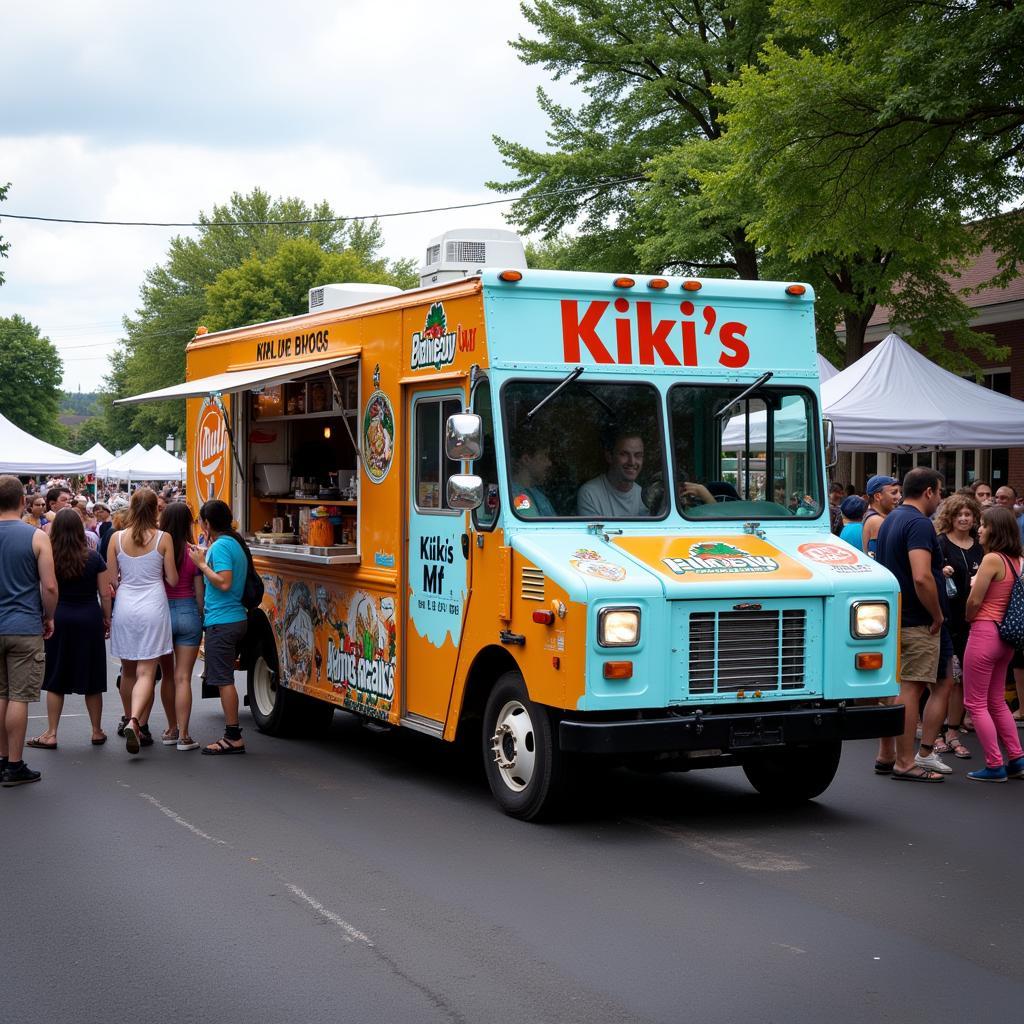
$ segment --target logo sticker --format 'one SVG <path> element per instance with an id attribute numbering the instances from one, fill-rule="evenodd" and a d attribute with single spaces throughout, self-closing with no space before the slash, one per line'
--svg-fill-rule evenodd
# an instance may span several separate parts
<path id="1" fill-rule="evenodd" d="M 513 500 L 514 508 L 518 511 L 528 510 L 532 508 L 532 505 L 529 498 L 526 494 L 518 494 Z"/>
<path id="2" fill-rule="evenodd" d="M 361 447 L 364 467 L 367 475 L 372 483 L 381 483 L 388 474 L 394 456 L 394 439 L 395 429 L 393 408 L 385 392 L 377 390 L 369 396 L 364 413 L 362 427 L 362 443 Z"/>
<path id="3" fill-rule="evenodd" d="M 411 368 L 415 370 L 427 367 L 438 369 L 453 363 L 456 354 L 457 331 L 448 331 L 447 319 L 443 303 L 435 302 L 429 308 L 422 332 L 414 332 L 411 341 Z"/>
<path id="4" fill-rule="evenodd" d="M 202 404 L 196 422 L 196 435 L 193 472 L 196 500 L 201 504 L 207 500 L 217 498 L 227 501 L 229 476 L 228 438 L 224 420 L 216 404 L 210 399 Z"/>
<path id="5" fill-rule="evenodd" d="M 837 545 L 828 543 L 806 543 L 798 547 L 798 552 L 810 560 L 833 569 L 836 573 L 854 574 L 871 572 L 870 564 L 861 562 L 856 552 L 848 550 Z"/>
<path id="6" fill-rule="evenodd" d="M 626 570 L 621 566 L 604 560 L 596 550 L 580 548 L 575 553 L 569 564 L 577 571 L 584 575 L 612 582 L 619 582 L 626 578 Z"/>
<path id="7" fill-rule="evenodd" d="M 728 573 L 765 573 L 774 572 L 779 569 L 779 563 L 772 557 L 765 555 L 753 555 L 739 547 L 721 541 L 697 542 L 690 547 L 689 557 L 667 557 L 662 560 L 673 573 L 680 575 L 690 572 L 698 575 Z"/>

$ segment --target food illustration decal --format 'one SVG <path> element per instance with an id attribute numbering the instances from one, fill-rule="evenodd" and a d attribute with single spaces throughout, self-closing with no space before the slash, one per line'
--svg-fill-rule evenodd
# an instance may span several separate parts
<path id="1" fill-rule="evenodd" d="M 395 427 L 393 409 L 390 401 L 385 393 L 377 389 L 369 396 L 363 418 L 362 431 L 362 450 L 363 462 L 367 475 L 373 483 L 380 483 L 387 475 L 393 460 Z"/>

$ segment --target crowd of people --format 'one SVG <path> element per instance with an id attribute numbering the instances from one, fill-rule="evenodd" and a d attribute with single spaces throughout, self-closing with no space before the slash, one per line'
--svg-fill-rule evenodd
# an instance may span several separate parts
<path id="1" fill-rule="evenodd" d="M 896 577 L 900 586 L 900 695 L 893 699 L 915 713 L 907 713 L 903 736 L 881 740 L 873 770 L 894 779 L 938 783 L 953 770 L 940 754 L 969 759 L 972 755 L 962 737 L 975 731 L 986 765 L 966 775 L 973 781 L 998 782 L 1024 777 L 1024 757 L 1017 729 L 1024 724 L 1024 654 L 999 634 L 1015 582 L 1024 569 L 1024 509 L 1014 488 L 1006 484 L 995 489 L 981 479 L 953 493 L 942 493 L 943 477 L 935 470 L 918 466 L 900 481 L 884 474 L 871 477 L 862 496 L 834 483 L 829 494 L 835 530 L 842 538 L 884 564 Z M 1007 693 L 1015 689 L 1017 710 L 1012 712 Z"/>
<path id="2" fill-rule="evenodd" d="M 16 476 L 0 476 L 0 782 L 5 788 L 37 781 L 42 775 L 24 762 L 24 748 L 57 751 L 60 720 L 67 694 L 84 696 L 94 746 L 108 741 L 102 725 L 103 695 L 107 689 L 106 639 L 121 665 L 119 689 L 123 712 L 117 730 L 131 756 L 156 743 L 148 726 L 159 671 L 161 700 L 168 723 L 160 742 L 184 752 L 201 748 L 190 732 L 193 670 L 203 641 L 206 683 L 219 689 L 225 722 L 224 736 L 202 748 L 204 755 L 244 754 L 233 665 L 247 625 L 246 581 L 254 575 L 251 555 L 242 537 L 233 528 L 230 507 L 221 500 L 206 501 L 199 511 L 199 542 L 191 510 L 177 492 L 140 487 L 128 496 L 76 497 L 68 483 L 54 481 L 30 492 Z M 46 692 L 47 729 L 27 739 L 28 706 L 38 700 Z"/>

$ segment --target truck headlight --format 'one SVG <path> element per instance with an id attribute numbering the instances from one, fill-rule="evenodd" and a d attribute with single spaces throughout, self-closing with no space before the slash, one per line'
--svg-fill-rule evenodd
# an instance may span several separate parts
<path id="1" fill-rule="evenodd" d="M 851 611 L 851 635 L 856 638 L 879 638 L 884 637 L 888 634 L 889 626 L 889 606 L 887 602 L 875 601 L 854 602 Z"/>
<path id="2" fill-rule="evenodd" d="M 598 639 L 601 646 L 620 647 L 636 646 L 639 642 L 640 628 L 640 610 L 636 608 L 606 608 L 599 611 L 598 626 Z"/>

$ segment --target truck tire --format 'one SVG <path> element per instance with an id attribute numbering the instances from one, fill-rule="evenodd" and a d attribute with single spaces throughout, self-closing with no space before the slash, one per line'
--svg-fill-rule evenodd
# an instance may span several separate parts
<path id="1" fill-rule="evenodd" d="M 838 769 L 842 746 L 840 740 L 791 747 L 752 755 L 742 765 L 748 780 L 761 795 L 775 803 L 796 804 L 812 799 L 825 791 L 831 783 Z"/>
<path id="2" fill-rule="evenodd" d="M 568 787 L 567 757 L 558 749 L 553 717 L 548 709 L 531 701 L 522 676 L 516 669 L 499 676 L 488 698 L 483 715 L 482 748 L 485 771 L 492 793 L 503 811 L 513 817 L 528 821 L 550 817 L 558 810 Z"/>
<path id="3" fill-rule="evenodd" d="M 312 737 L 321 735 L 327 731 L 333 718 L 333 705 L 287 689 L 279 684 L 276 653 L 264 647 L 255 658 L 247 671 L 247 688 L 249 708 L 257 730 L 275 736 Z"/>

